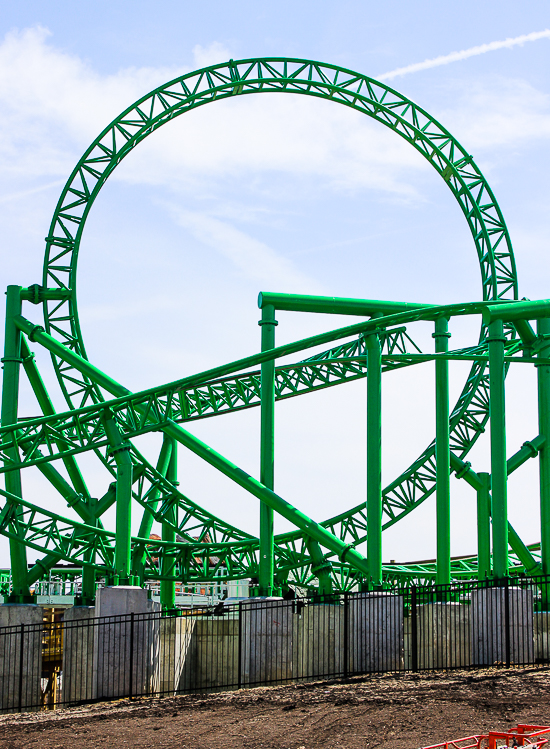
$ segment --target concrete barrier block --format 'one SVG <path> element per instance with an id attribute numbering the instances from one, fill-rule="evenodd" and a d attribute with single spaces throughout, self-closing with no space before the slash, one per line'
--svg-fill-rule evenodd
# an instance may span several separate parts
<path id="1" fill-rule="evenodd" d="M 295 680 L 328 677 L 344 673 L 343 643 L 344 639 L 344 607 L 338 604 L 315 604 L 311 603 L 296 611 L 293 622 L 293 672 Z"/>
<path id="2" fill-rule="evenodd" d="M 350 674 L 359 673 L 402 670 L 404 666 L 404 609 L 403 596 L 380 592 L 374 592 L 355 595 L 349 598 L 348 604 L 349 608 L 348 622 L 349 662 L 348 670 Z"/>
<path id="3" fill-rule="evenodd" d="M 296 610 L 295 604 L 291 601 L 278 601 L 275 606 L 269 599 L 264 601 L 251 599 L 242 603 L 241 612 L 241 675 L 242 685 L 273 684 L 293 680 L 293 620 Z"/>
<path id="4" fill-rule="evenodd" d="M 99 617 L 95 646 L 97 654 L 97 699 L 108 699 L 129 696 L 151 695 L 159 690 L 159 631 L 160 617 L 154 612 L 150 612 L 146 590 L 131 586 L 114 586 L 99 589 L 96 601 L 96 610 Z M 133 624 L 130 617 L 132 613 L 136 615 Z M 126 615 L 123 619 L 118 617 Z"/>
<path id="5" fill-rule="evenodd" d="M 469 666 L 471 662 L 470 627 L 470 611 L 469 606 L 453 602 L 436 602 L 419 605 L 417 609 L 417 629 L 418 665 L 419 669 L 441 669 L 463 667 Z"/>
<path id="6" fill-rule="evenodd" d="M 97 693 L 97 659 L 94 652 L 94 644 L 97 637 L 97 628 L 94 624 L 95 607 L 83 606 L 76 606 L 66 610 L 64 614 L 63 670 L 62 701 L 66 703 L 77 703 L 96 699 Z"/>
<path id="7" fill-rule="evenodd" d="M 43 616 L 42 607 L 32 604 L 2 604 L 0 608 L 0 673 L 4 675 L 0 691 L 0 709 L 4 712 L 39 710 L 41 701 Z M 25 625 L 23 635 L 21 631 L 21 625 Z"/>
<path id="8" fill-rule="evenodd" d="M 534 617 L 534 634 L 535 662 L 540 663 L 546 663 L 550 662 L 550 612 L 535 612 Z"/>
<path id="9" fill-rule="evenodd" d="M 507 643 L 509 647 L 510 663 L 527 664 L 534 662 L 534 640 L 533 595 L 532 590 L 515 587 L 496 587 L 494 588 L 483 588 L 472 591 L 471 602 L 471 629 L 472 665 L 500 665 L 507 662 Z M 508 635 L 505 629 L 508 610 Z"/>

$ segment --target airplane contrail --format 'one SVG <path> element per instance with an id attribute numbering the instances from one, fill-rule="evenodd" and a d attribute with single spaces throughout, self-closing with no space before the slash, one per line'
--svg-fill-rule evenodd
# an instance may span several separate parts
<path id="1" fill-rule="evenodd" d="M 50 183 L 26 190 L 9 194 L 4 195 L 0 195 L 0 203 L 4 203 L 13 200 L 15 200 L 29 196 L 49 189 L 55 187 L 65 184 L 66 180 L 62 179 Z"/>
<path id="2" fill-rule="evenodd" d="M 413 64 L 390 71 L 377 76 L 377 80 L 386 81 L 404 75 L 466 59 L 470 57 L 483 54 L 504 48 L 508 48 L 530 42 L 536 41 L 543 38 L 550 38 L 550 29 L 545 30 L 499 41 L 495 41 L 445 55 L 429 59 L 422 62 Z"/>

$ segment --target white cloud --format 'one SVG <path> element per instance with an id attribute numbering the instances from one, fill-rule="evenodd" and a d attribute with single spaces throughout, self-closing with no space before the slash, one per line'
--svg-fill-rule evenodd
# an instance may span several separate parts
<path id="1" fill-rule="evenodd" d="M 303 97 L 257 95 L 235 100 L 227 100 L 216 103 L 216 116 L 210 105 L 191 112 L 156 132 L 127 158 L 118 171 L 118 179 L 126 179 L 136 183 L 169 184 L 183 186 L 212 183 L 213 178 L 242 176 L 262 172 L 283 172 L 302 178 L 321 178 L 325 186 L 339 190 L 363 188 L 377 189 L 408 197 L 417 197 L 410 174 L 429 169 L 422 158 L 396 135 L 362 115 L 332 104 Z"/>
<path id="2" fill-rule="evenodd" d="M 475 82 L 471 85 L 455 84 L 454 89 L 458 96 L 458 104 L 444 111 L 439 118 L 468 150 L 478 149 L 493 150 L 504 146 L 515 148 L 550 137 L 550 96 L 538 90 L 524 80 L 495 77 L 489 80 Z"/>
<path id="3" fill-rule="evenodd" d="M 0 46 L 0 157 L 3 169 L 27 175 L 66 174 L 74 165 L 74 151 L 78 153 L 124 108 L 148 91 L 181 73 L 182 69 L 129 68 L 112 75 L 100 75 L 78 57 L 62 51 L 48 43 L 49 31 L 42 27 L 34 27 L 20 32 L 14 31 L 7 34 Z"/>
<path id="4" fill-rule="evenodd" d="M 210 106 L 194 111 L 152 135 L 117 169 L 117 178 L 139 183 L 172 185 L 182 187 L 211 184 L 213 179 L 225 175 L 244 174 L 252 170 L 271 170 L 322 179 L 334 189 L 370 187 L 409 197 L 417 194 L 406 178 L 407 171 L 426 168 L 420 157 L 401 140 L 364 116 L 321 102 L 300 97 L 255 96 L 217 103 L 215 114 Z M 69 174 L 81 152 L 118 113 L 147 92 L 190 69 L 189 65 L 176 68 L 128 68 L 109 75 L 100 74 L 80 58 L 55 47 L 47 29 L 36 27 L 8 34 L 0 45 L 0 166 L 5 177 L 55 177 Z M 230 52 L 217 41 L 206 47 L 195 46 L 192 55 L 195 67 L 227 59 Z"/>
<path id="5" fill-rule="evenodd" d="M 218 42 L 215 41 L 205 47 L 198 44 L 193 48 L 193 53 L 195 68 L 198 69 L 223 62 L 228 60 L 231 58 L 231 54 L 227 47 Z"/>
<path id="6" fill-rule="evenodd" d="M 418 199 L 418 173 L 430 169 L 424 160 L 400 138 L 363 115 L 325 102 L 302 97 L 257 95 L 218 102 L 214 113 L 211 107 L 201 107 L 153 134 L 120 165 L 113 178 L 140 184 L 162 185 L 200 193 L 210 191 L 220 179 L 279 172 L 310 180 L 314 185 L 335 190 L 375 189 L 407 199 Z M 29 188 L 28 178 L 53 179 L 68 175 L 80 154 L 93 138 L 125 107 L 156 86 L 190 69 L 189 65 L 176 68 L 128 68 L 109 75 L 100 74 L 80 58 L 56 47 L 47 28 L 38 27 L 8 33 L 0 45 L 0 172 L 9 184 L 10 196 Z M 458 104 L 441 113 L 439 119 L 470 149 L 490 149 L 550 136 L 550 98 L 522 80 L 484 80 L 459 89 Z M 218 41 L 206 46 L 196 45 L 190 54 L 192 68 L 227 59 L 231 52 Z M 481 46 L 488 49 L 531 41 L 547 31 Z M 14 187 L 13 179 L 27 180 L 24 188 Z M 447 56 L 471 54 L 477 47 Z"/>
<path id="7" fill-rule="evenodd" d="M 211 191 L 221 180 L 277 172 L 308 180 L 316 187 L 334 190 L 376 189 L 403 199 L 419 199 L 418 174 L 429 171 L 429 166 L 409 145 L 377 123 L 344 107 L 304 97 L 256 95 L 218 102 L 214 111 L 210 105 L 188 113 L 153 134 L 120 165 L 113 178 L 139 184 L 162 185 L 200 195 Z M 227 60 L 231 52 L 219 42 L 193 48 L 188 64 L 175 68 L 128 68 L 109 75 L 100 74 L 80 58 L 56 47 L 47 28 L 38 27 L 9 33 L 0 45 L 0 169 L 10 185 L 10 195 L 17 193 L 12 179 L 33 177 L 52 180 L 69 174 L 82 151 L 122 109 L 155 87 L 193 68 Z M 458 88 L 458 104 L 441 113 L 439 118 L 468 149 L 490 149 L 550 136 L 550 98 L 522 80 L 486 80 Z M 517 44 L 523 37 L 483 46 Z"/>

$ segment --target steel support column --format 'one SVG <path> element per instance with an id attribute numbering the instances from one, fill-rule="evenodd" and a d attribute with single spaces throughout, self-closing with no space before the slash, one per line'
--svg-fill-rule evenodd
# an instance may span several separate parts
<path id="1" fill-rule="evenodd" d="M 121 435 L 112 413 L 107 408 L 104 417 L 104 425 L 107 438 L 111 446 L 111 451 L 117 467 L 116 496 L 116 534 L 115 557 L 115 577 L 114 584 L 127 584 L 134 579 L 131 576 L 131 514 L 133 466 L 129 452 L 131 448 Z"/>
<path id="2" fill-rule="evenodd" d="M 312 573 L 318 578 L 318 590 L 320 595 L 327 595 L 333 593 L 332 580 L 332 567 L 331 563 L 325 556 L 318 542 L 307 536 L 305 540 L 306 547 L 311 556 L 312 568 Z"/>
<path id="3" fill-rule="evenodd" d="M 538 384 L 538 402 L 539 434 L 546 438 L 539 453 L 540 489 L 541 545 L 541 559 L 542 573 L 546 575 L 550 574 L 550 366 L 540 364 L 537 368 Z M 550 358 L 550 319 L 545 318 L 537 320 L 537 332 L 543 341 L 543 345 L 538 354 L 541 358 Z"/>
<path id="4" fill-rule="evenodd" d="M 382 387 L 381 348 L 379 335 L 368 335 L 365 339 L 367 351 L 367 497 L 366 501 L 367 517 L 367 557 L 369 569 L 368 587 L 376 589 L 382 587 L 382 486 L 381 469 L 382 465 L 381 442 L 382 418 Z"/>
<path id="5" fill-rule="evenodd" d="M 493 564 L 493 574 L 496 579 L 504 578 L 508 573 L 508 533 L 507 500 L 506 422 L 505 415 L 505 375 L 504 346 L 505 340 L 502 320 L 497 319 L 490 323 L 488 340 L 490 387 L 490 426 L 491 460 L 492 510 Z"/>
<path id="6" fill-rule="evenodd" d="M 174 501 L 165 511 L 164 516 L 169 523 L 162 523 L 162 540 L 174 543 L 176 538 L 175 526 L 177 522 L 177 506 Z M 175 608 L 175 579 L 169 580 L 161 579 L 160 588 L 160 601 L 163 610 L 171 610 Z M 177 476 L 177 444 L 172 439 L 172 448 L 168 467 L 167 478 L 175 487 L 178 485 Z M 175 556 L 169 555 L 165 551 L 162 558 L 161 572 L 162 576 L 173 576 L 175 569 Z"/>
<path id="7" fill-rule="evenodd" d="M 21 314 L 21 286 L 9 285 L 7 289 L 4 352 L 3 363 L 3 377 L 1 411 L 0 417 L 2 426 L 17 424 L 19 384 L 21 359 L 21 333 L 14 321 L 15 317 Z M 27 558 L 25 545 L 20 541 L 10 538 L 10 550 L 12 581 L 12 599 L 17 602 L 22 602 L 30 595 L 27 580 Z M 6 490 L 17 496 L 22 498 L 21 474 L 18 469 L 5 473 L 5 484 Z M 16 446 L 6 451 L 12 461 L 19 462 L 19 456 Z M 19 509 L 15 513 L 16 523 L 18 517 L 21 513 Z"/>
<path id="8" fill-rule="evenodd" d="M 274 437 L 275 424 L 274 420 L 275 400 L 275 361 L 271 360 L 261 365 L 261 428 L 260 461 L 260 482 L 273 491 L 274 488 Z M 259 596 L 272 596 L 274 583 L 274 510 L 264 503 L 260 501 L 259 565 Z M 275 319 L 275 310 L 273 305 L 266 305 L 262 310 L 262 318 L 259 323 L 261 327 L 261 352 L 275 348 L 275 328 L 278 323 Z"/>
<path id="9" fill-rule="evenodd" d="M 435 361 L 436 417 L 436 437 L 435 446 L 436 468 L 436 551 L 437 560 L 436 571 L 436 585 L 446 585 L 450 583 L 451 575 L 451 550 L 450 489 L 450 452 L 449 441 L 450 437 L 449 420 L 449 364 L 447 359 L 442 358 Z M 435 322 L 435 330 L 433 334 L 436 353 L 446 354 L 448 350 L 448 340 L 450 336 L 448 329 L 448 318 L 440 317 Z"/>
<path id="10" fill-rule="evenodd" d="M 491 550 L 490 546 L 491 524 L 491 506 L 490 485 L 491 479 L 490 474 L 481 471 L 478 475 L 481 484 L 477 489 L 477 545 L 478 567 L 478 579 L 481 580 L 490 577 L 491 573 Z"/>
<path id="11" fill-rule="evenodd" d="M 165 435 L 164 436 L 156 467 L 157 472 L 161 474 L 163 477 L 167 476 L 174 443 L 172 439 Z M 137 544 L 132 551 L 132 571 L 133 575 L 139 577 L 142 586 L 144 584 L 145 576 L 146 548 L 141 544 Z M 154 517 L 150 509 L 144 508 L 142 517 L 137 536 L 143 538 L 149 538 L 152 528 Z M 153 492 L 152 496 L 148 504 L 152 509 L 156 510 L 160 494 L 160 490 L 157 487 Z"/>

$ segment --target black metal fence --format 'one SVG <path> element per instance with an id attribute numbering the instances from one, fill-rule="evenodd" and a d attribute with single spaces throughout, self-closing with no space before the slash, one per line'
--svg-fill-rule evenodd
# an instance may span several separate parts
<path id="1" fill-rule="evenodd" d="M 467 582 L 444 586 L 429 586 L 368 593 L 352 593 L 287 600 L 248 599 L 237 604 L 170 612 L 155 611 L 111 617 L 95 617 L 91 608 L 70 609 L 61 622 L 29 623 L 0 628 L 0 711 L 15 712 L 129 697 L 169 695 L 359 675 L 371 673 L 523 665 L 550 663 L 550 577 L 522 578 L 498 582 Z"/>

